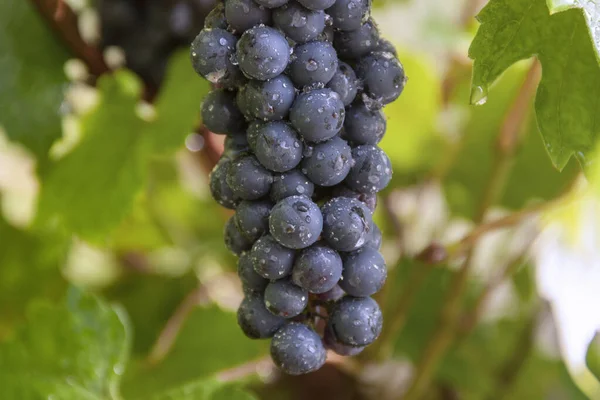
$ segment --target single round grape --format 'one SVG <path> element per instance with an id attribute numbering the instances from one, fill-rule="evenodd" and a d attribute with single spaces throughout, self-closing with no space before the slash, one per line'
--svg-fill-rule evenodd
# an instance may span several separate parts
<path id="1" fill-rule="evenodd" d="M 351 149 L 346 141 L 336 136 L 328 141 L 314 145 L 311 153 L 302 160 L 301 168 L 303 173 L 314 183 L 321 186 L 333 186 L 343 181 L 348 174 L 352 165 L 352 160 Z"/>
<path id="2" fill-rule="evenodd" d="M 270 197 L 272 201 L 277 202 L 287 197 L 297 195 L 303 195 L 308 197 L 312 197 L 314 190 L 314 185 L 303 173 L 296 169 L 279 175 L 274 175 L 273 182 L 270 193 Z"/>
<path id="3" fill-rule="evenodd" d="M 228 87 L 234 86 L 240 82 L 241 76 L 238 67 L 232 64 L 230 59 L 235 51 L 237 39 L 235 36 L 223 29 L 213 28 L 215 29 L 203 29 L 195 38 L 191 46 L 191 57 L 193 66 L 196 72 L 212 83 Z"/>
<path id="4" fill-rule="evenodd" d="M 329 247 L 321 243 L 317 243 L 307 248 L 302 250 L 295 261 L 292 274 L 292 281 L 297 285 L 312 293 L 318 294 L 325 293 L 331 290 L 336 286 L 342 275 L 342 270 L 343 266 L 341 258 L 337 252 Z"/>
<path id="5" fill-rule="evenodd" d="M 316 294 L 315 295 L 316 298 L 321 301 L 328 302 L 335 302 L 342 298 L 345 294 L 345 293 L 340 287 L 337 283 L 332 289 L 324 293 Z"/>
<path id="6" fill-rule="evenodd" d="M 353 251 L 363 246 L 369 237 L 372 220 L 372 215 L 370 210 L 361 202 L 355 199 L 344 197 L 339 197 L 329 200 L 321 209 L 324 223 L 322 235 L 325 240 L 333 249 L 346 252 Z"/>
<path id="7" fill-rule="evenodd" d="M 323 340 L 325 346 L 337 354 L 343 356 L 354 356 L 360 353 L 364 350 L 365 346 L 361 346 L 357 347 L 347 345 L 338 341 L 330 327 L 326 327 L 324 331 L 324 335 Z"/>
<path id="8" fill-rule="evenodd" d="M 337 70 L 327 85 L 327 87 L 336 92 L 340 97 L 345 106 L 350 105 L 357 95 L 359 84 L 360 83 L 353 69 L 346 63 L 339 61 Z"/>
<path id="9" fill-rule="evenodd" d="M 236 196 L 227 183 L 226 179 L 228 170 L 232 162 L 227 158 L 221 158 L 209 175 L 209 186 L 212 197 L 216 201 L 222 206 L 229 209 L 235 209 L 241 200 L 238 196 Z"/>
<path id="10" fill-rule="evenodd" d="M 302 313 L 308 304 L 308 292 L 292 283 L 289 279 L 279 279 L 268 284 L 264 293 L 264 299 L 267 309 L 274 314 L 286 318 L 292 318 Z"/>
<path id="11" fill-rule="evenodd" d="M 283 6 L 287 4 L 289 0 L 255 0 L 257 3 L 267 8 L 272 9 Z"/>
<path id="12" fill-rule="evenodd" d="M 351 106 L 346 109 L 346 115 L 344 123 L 343 137 L 354 145 L 370 144 L 375 145 L 381 141 L 385 133 L 387 125 L 385 115 L 381 109 L 372 110 L 367 107 L 363 101 L 356 101 Z"/>
<path id="13" fill-rule="evenodd" d="M 345 182 L 347 186 L 351 189 L 361 193 L 376 193 L 384 189 L 390 183 L 392 176 L 392 168 L 390 160 L 383 150 L 376 146 L 370 145 L 362 145 L 352 149 L 352 156 L 354 160 L 354 164 L 350 170 Z"/>
<path id="14" fill-rule="evenodd" d="M 249 252 L 243 252 L 239 258 L 237 271 L 241 281 L 243 288 L 245 292 L 252 292 L 263 293 L 269 282 L 269 280 L 257 274 L 254 269 L 252 260 Z"/>
<path id="15" fill-rule="evenodd" d="M 351 31 L 358 30 L 361 26 L 363 22 L 368 16 L 370 8 L 370 0 L 337 0 L 331 7 L 326 10 L 327 14 L 332 17 L 333 27 L 341 31 Z"/>
<path id="16" fill-rule="evenodd" d="M 371 247 L 372 248 L 378 251 L 381 249 L 382 241 L 383 239 L 381 230 L 375 222 L 371 225 L 371 231 L 369 237 L 369 238 L 365 244 L 365 246 Z"/>
<path id="17" fill-rule="evenodd" d="M 210 91 L 205 97 L 201 107 L 202 122 L 211 132 L 219 134 L 233 134 L 245 130 L 245 121 L 243 116 L 236 104 L 235 97 L 235 93 L 221 89 Z"/>
<path id="18" fill-rule="evenodd" d="M 274 315 L 265 308 L 263 295 L 256 293 L 247 293 L 239 307 L 237 313 L 237 317 L 238 323 L 245 335 L 252 339 L 262 339 L 271 337 L 287 322 L 284 318 Z"/>
<path id="19" fill-rule="evenodd" d="M 347 197 L 356 199 L 360 201 L 366 205 L 371 212 L 374 212 L 377 206 L 377 195 L 373 193 L 360 193 L 349 189 L 345 184 L 341 184 L 334 187 L 332 193 L 332 197 Z"/>
<path id="20" fill-rule="evenodd" d="M 286 117 L 293 103 L 295 96 L 295 89 L 293 83 L 287 76 L 282 74 L 274 78 L 264 81 L 253 80 L 249 81 L 242 91 L 244 99 L 242 100 L 249 115 L 254 118 L 266 121 L 279 120 Z"/>
<path id="21" fill-rule="evenodd" d="M 384 52 L 374 52 L 361 59 L 358 64 L 356 69 L 357 75 L 363 82 L 363 87 L 364 95 L 373 102 L 381 106 L 391 103 L 399 97 L 405 87 L 406 79 L 404 68 L 397 58 L 394 57 L 392 53 Z"/>
<path id="22" fill-rule="evenodd" d="M 258 4 L 252 0 L 225 0 L 225 17 L 230 27 L 237 33 L 241 33 L 259 24 L 269 24 L 271 20 L 271 11 L 263 6 Z"/>
<path id="23" fill-rule="evenodd" d="M 240 68 L 245 75 L 251 79 L 264 80 L 275 78 L 285 70 L 289 62 L 290 54 L 290 48 L 288 43 L 284 36 L 276 29 L 264 26 L 259 26 L 246 30 L 237 43 L 237 57 Z"/>
<path id="24" fill-rule="evenodd" d="M 295 251 L 279 244 L 271 235 L 267 234 L 256 241 L 253 246 L 250 254 L 255 271 L 262 277 L 272 280 L 281 279 L 291 274 L 293 266 Z"/>
<path id="25" fill-rule="evenodd" d="M 273 11 L 273 18 L 274 26 L 282 31 L 289 38 L 298 43 L 304 43 L 318 38 L 325 28 L 325 13 L 320 10 L 315 11 L 307 9 L 295 1 L 291 1 L 285 5 Z"/>
<path id="26" fill-rule="evenodd" d="M 284 172 L 292 169 L 298 165 L 302 159 L 303 149 L 303 145 L 297 133 L 288 123 L 280 121 L 274 121 L 263 124 L 257 128 L 257 134 L 253 146 L 256 157 L 265 168 L 275 172 Z"/>
<path id="27" fill-rule="evenodd" d="M 269 224 L 271 235 L 280 243 L 284 246 L 294 249 L 300 249 L 308 247 L 317 241 L 322 230 L 323 224 L 323 219 L 319 207 L 306 196 L 291 196 L 279 201 L 273 208 L 269 220 Z"/>
<path id="28" fill-rule="evenodd" d="M 338 62 L 336 51 L 330 43 L 325 41 L 314 41 L 296 46 L 294 52 L 295 58 L 290 64 L 289 68 L 291 79 L 297 87 L 302 87 L 312 85 L 317 83 L 326 84 L 332 79 L 337 70 Z"/>
<path id="29" fill-rule="evenodd" d="M 248 155 L 243 155 L 232 161 L 227 174 L 226 181 L 229 186 L 235 195 L 240 198 L 246 200 L 257 200 L 269 193 L 272 182 L 272 176 L 270 172 L 264 168 L 254 156 Z"/>
<path id="30" fill-rule="evenodd" d="M 330 7 L 334 4 L 336 0 L 299 0 L 297 1 L 305 7 L 311 10 L 324 10 Z"/>
<path id="31" fill-rule="evenodd" d="M 284 372 L 291 375 L 299 375 L 308 373 L 317 370 L 323 366 L 326 360 L 326 350 L 318 334 L 311 328 L 303 324 L 295 322 L 290 322 L 276 332 L 271 342 L 270 351 L 274 364 Z"/>
<path id="32" fill-rule="evenodd" d="M 223 2 L 218 2 L 215 6 L 206 17 L 204 21 L 204 28 L 212 28 L 227 29 L 228 25 L 225 15 L 225 8 Z"/>
<path id="33" fill-rule="evenodd" d="M 394 57 L 398 57 L 397 51 L 394 45 L 388 40 L 384 38 L 380 38 L 378 44 L 374 50 L 375 51 L 382 52 L 386 52 L 390 53 L 394 55 Z"/>
<path id="34" fill-rule="evenodd" d="M 345 113 L 344 105 L 338 94 L 330 89 L 316 89 L 298 95 L 290 111 L 290 121 L 294 127 L 307 142 L 320 142 L 328 140 L 337 134 L 341 129 L 343 125 Z"/>
<path id="35" fill-rule="evenodd" d="M 343 264 L 343 274 L 339 284 L 342 289 L 351 296 L 360 297 L 365 297 L 370 296 L 378 292 L 383 286 L 387 277 L 387 271 L 386 264 L 381 254 L 375 249 L 364 245 L 362 248 L 345 256 Z"/>
<path id="36" fill-rule="evenodd" d="M 231 158 L 232 159 L 237 157 L 241 154 L 249 150 L 249 145 L 246 136 L 244 132 L 241 134 L 229 135 L 225 137 L 224 146 L 223 157 Z"/>
<path id="37" fill-rule="evenodd" d="M 379 35 L 377 27 L 373 21 L 369 20 L 362 25 L 359 29 L 352 31 L 338 31 L 335 33 L 333 42 L 339 57 L 345 59 L 357 59 L 368 54 L 370 52 L 374 50 L 378 43 Z"/>
<path id="38" fill-rule="evenodd" d="M 270 201 L 262 200 L 256 201 L 242 201 L 238 206 L 235 215 L 235 221 L 239 230 L 248 240 L 252 242 L 256 241 L 259 237 L 268 232 L 268 220 L 271 209 L 273 205 Z"/>
<path id="39" fill-rule="evenodd" d="M 350 346 L 366 346 L 374 342 L 381 333 L 383 322 L 383 317 L 380 309 L 375 300 L 369 297 L 358 298 L 347 296 L 337 302 L 332 309 L 327 329 L 331 329 L 335 339 L 341 343 Z"/>
<path id="40" fill-rule="evenodd" d="M 240 255 L 244 251 L 249 250 L 252 246 L 252 242 L 247 239 L 239 230 L 236 225 L 233 217 L 231 217 L 225 225 L 224 232 L 224 239 L 226 247 L 235 255 Z"/>

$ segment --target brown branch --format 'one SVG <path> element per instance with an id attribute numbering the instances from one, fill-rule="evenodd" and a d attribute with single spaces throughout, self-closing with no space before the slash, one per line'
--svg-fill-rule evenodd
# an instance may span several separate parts
<path id="1" fill-rule="evenodd" d="M 189 315 L 197 306 L 207 302 L 208 298 L 205 287 L 201 285 L 188 294 L 180 304 L 171 317 L 170 317 L 151 350 L 146 362 L 151 365 L 155 365 L 161 362 L 171 349 L 184 323 Z"/>
<path id="2" fill-rule="evenodd" d="M 461 313 L 462 297 L 468 286 L 468 279 L 472 266 L 473 246 L 471 246 L 463 263 L 451 283 L 443 305 L 437 327 L 424 351 L 404 400 L 416 400 L 421 398 L 426 388 L 430 385 L 439 364 L 455 338 L 457 327 Z M 475 219 L 476 224 L 480 224 L 489 208 L 500 198 L 511 169 L 514 153 L 519 142 L 521 129 L 527 113 L 517 109 L 517 105 L 526 108 L 534 95 L 539 76 L 539 62 L 535 60 L 520 89 L 500 129 L 497 142 L 502 145 L 496 146 L 496 158 Z"/>
<path id="3" fill-rule="evenodd" d="M 224 146 L 222 141 L 222 137 L 211 132 L 204 126 L 202 126 L 198 129 L 198 133 L 201 134 L 204 139 L 204 145 L 201 151 L 198 152 L 199 160 L 204 170 L 208 173 L 212 170 L 219 160 L 224 149 Z"/>
<path id="4" fill-rule="evenodd" d="M 30 0 L 50 27 L 68 47 L 75 57 L 82 59 L 87 65 L 89 70 L 93 75 L 97 76 L 110 71 L 103 58 L 102 51 L 97 47 L 87 43 L 83 40 L 79 33 L 77 21 L 77 17 L 66 3 L 60 0 Z"/>

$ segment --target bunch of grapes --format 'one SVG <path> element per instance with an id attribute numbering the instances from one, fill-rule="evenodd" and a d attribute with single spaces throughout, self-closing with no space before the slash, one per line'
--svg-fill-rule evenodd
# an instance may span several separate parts
<path id="1" fill-rule="evenodd" d="M 145 80 L 147 84 L 158 87 L 164 76 L 169 55 L 177 48 L 189 45 L 197 33 L 197 27 L 202 24 L 206 16 L 215 5 L 216 0 L 98 0 L 98 10 L 101 22 L 102 40 L 101 47 L 118 46 L 124 50 L 127 66 Z"/>
<path id="2" fill-rule="evenodd" d="M 296 375 L 318 370 L 325 362 L 327 349 L 346 356 L 355 355 L 375 341 L 382 329 L 382 312 L 371 296 L 381 289 L 387 277 L 386 264 L 380 252 L 381 232 L 372 219 L 377 193 L 387 186 L 393 176 L 390 160 L 378 146 L 386 130 L 386 120 L 381 108 L 400 96 L 405 84 L 405 73 L 392 45 L 380 37 L 377 26 L 370 17 L 370 0 L 224 0 L 210 13 L 202 30 L 191 44 L 191 57 L 195 70 L 216 86 L 206 97 L 201 108 L 203 122 L 213 133 L 226 135 L 224 154 L 210 175 L 210 188 L 214 199 L 224 207 L 236 210 L 224 230 L 226 246 L 239 257 L 238 272 L 246 295 L 238 311 L 238 322 L 244 333 L 254 339 L 271 338 L 271 355 L 275 364 L 286 373 Z"/>

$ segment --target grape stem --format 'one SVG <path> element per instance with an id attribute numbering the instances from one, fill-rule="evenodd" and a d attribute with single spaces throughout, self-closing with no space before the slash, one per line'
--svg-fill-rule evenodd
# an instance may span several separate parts
<path id="1" fill-rule="evenodd" d="M 452 281 L 442 308 L 438 325 L 424 351 L 421 359 L 417 366 L 413 379 L 403 399 L 408 400 L 416 400 L 422 398 L 425 391 L 430 385 L 439 364 L 454 340 L 461 311 L 463 295 L 468 286 L 468 279 L 472 265 L 473 249 L 474 242 L 471 242 L 465 260 Z M 521 128 L 523 124 L 540 77 L 541 68 L 538 61 L 534 60 L 512 106 L 509 110 L 499 132 L 497 141 L 495 163 L 475 219 L 476 224 L 481 224 L 489 208 L 494 205 L 502 193 L 510 172 L 515 151 L 520 141 Z"/>
<path id="2" fill-rule="evenodd" d="M 103 58 L 102 52 L 99 48 L 84 41 L 79 33 L 77 22 L 77 16 L 66 3 L 60 0 L 30 0 L 32 4 L 36 7 L 39 13 L 50 27 L 60 38 L 75 56 L 83 60 L 92 74 L 96 77 L 110 71 Z"/>
<path id="3" fill-rule="evenodd" d="M 146 360 L 147 364 L 151 365 L 155 365 L 159 363 L 164 359 L 171 349 L 184 323 L 192 311 L 199 305 L 207 303 L 209 299 L 206 288 L 201 284 L 187 295 L 169 319 L 152 348 Z"/>

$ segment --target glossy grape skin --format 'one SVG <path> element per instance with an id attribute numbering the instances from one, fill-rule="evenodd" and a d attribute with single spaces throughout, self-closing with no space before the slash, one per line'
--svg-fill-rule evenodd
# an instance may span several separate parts
<path id="1" fill-rule="evenodd" d="M 351 31 L 337 31 L 334 36 L 334 45 L 340 58 L 353 60 L 365 56 L 375 49 L 379 41 L 379 33 L 376 24 L 370 20 L 362 24 L 359 29 Z"/>
<path id="2" fill-rule="evenodd" d="M 270 352 L 274 363 L 279 368 L 286 373 L 292 375 L 299 375 L 308 373 L 316 370 L 322 367 L 326 360 L 326 350 L 318 334 L 311 328 L 303 324 L 295 322 L 290 322 L 276 332 L 271 342 Z"/>
<path id="3" fill-rule="evenodd" d="M 322 230 L 323 224 L 323 219 L 319 207 L 306 196 L 291 196 L 279 201 L 273 208 L 269 220 L 269 225 L 271 234 L 278 242 L 287 247 L 294 249 L 300 249 L 308 247 L 317 241 Z"/>
<path id="4" fill-rule="evenodd" d="M 322 243 L 317 243 L 301 251 L 298 255 L 294 264 L 292 275 L 292 281 L 297 285 L 305 289 L 311 293 L 320 294 L 325 293 L 333 289 L 341 278 L 343 266 L 341 258 L 337 252 Z"/>
<path id="5" fill-rule="evenodd" d="M 238 41 L 236 46 L 237 52 L 237 59 L 241 70 L 249 79 L 266 80 L 274 78 L 282 73 L 288 65 L 290 56 L 290 47 L 284 36 L 278 31 L 272 28 L 264 26 L 257 26 L 244 32 Z"/>
<path id="6" fill-rule="evenodd" d="M 225 17 L 230 27 L 237 33 L 241 33 L 257 25 L 270 23 L 271 19 L 271 11 L 252 0 L 225 0 Z"/>
<path id="7" fill-rule="evenodd" d="M 328 140 L 337 134 L 343 126 L 345 111 L 344 105 L 338 94 L 329 89 L 316 89 L 298 95 L 290 111 L 290 120 L 293 126 L 306 141 L 311 142 L 320 142 Z"/>
<path id="8" fill-rule="evenodd" d="M 311 181 L 318 185 L 327 187 L 336 185 L 344 180 L 348 174 L 352 165 L 352 158 L 351 149 L 345 140 L 335 137 L 325 142 L 316 144 L 310 153 L 310 156 L 306 156 L 303 160 L 301 165 L 301 169 Z"/>
<path id="9" fill-rule="evenodd" d="M 288 123 L 280 121 L 272 121 L 255 127 L 256 133 L 252 134 L 257 136 L 253 141 L 253 148 L 256 157 L 263 166 L 269 170 L 275 172 L 284 172 L 294 168 L 302 161 L 303 145 L 297 133 Z"/>
<path id="10" fill-rule="evenodd" d="M 228 170 L 232 160 L 223 157 L 215 166 L 209 175 L 209 186 L 212 197 L 216 201 L 222 206 L 229 209 L 235 209 L 241 200 L 240 198 L 236 196 L 227 183 L 226 179 Z"/>
<path id="11" fill-rule="evenodd" d="M 354 163 L 344 183 L 351 189 L 360 193 L 376 193 L 384 189 L 388 185 L 392 178 L 392 171 L 391 162 L 383 150 L 376 146 L 370 145 L 362 145 L 352 149 L 352 156 Z"/>
<path id="12" fill-rule="evenodd" d="M 383 52 L 373 52 L 361 59 L 357 65 L 356 70 L 357 75 L 363 83 L 363 96 L 370 100 L 372 108 L 381 107 L 392 102 L 398 98 L 404 89 L 407 80 L 403 66 L 391 53 Z"/>
<path id="13" fill-rule="evenodd" d="M 238 255 L 245 251 L 250 249 L 253 243 L 244 236 L 242 234 L 237 227 L 234 217 L 231 217 L 225 225 L 224 232 L 224 239 L 226 246 L 233 254 Z"/>
<path id="14" fill-rule="evenodd" d="M 323 217 L 323 238 L 333 249 L 346 252 L 353 251 L 363 246 L 368 239 L 372 222 L 372 215 L 370 210 L 361 202 L 355 199 L 344 197 L 336 197 L 324 204 L 321 209 Z"/>
<path id="15" fill-rule="evenodd" d="M 245 292 L 251 291 L 249 292 L 263 293 L 269 282 L 269 280 L 257 274 L 254 268 L 250 252 L 246 251 L 241 254 L 238 260 L 238 265 L 237 269 L 238 275 L 242 283 L 242 286 Z"/>
<path id="16" fill-rule="evenodd" d="M 212 91 L 205 97 L 201 107 L 202 122 L 211 132 L 219 134 L 234 134 L 245 129 L 246 122 L 236 103 L 235 97 L 235 93 L 221 89 L 217 89 Z"/>
<path id="17" fill-rule="evenodd" d="M 231 57 L 235 51 L 237 40 L 235 36 L 223 29 L 213 28 L 215 29 L 203 29 L 194 40 L 191 46 L 191 57 L 193 66 L 196 72 L 212 83 L 222 85 L 228 87 L 232 87 L 239 83 L 241 79 L 241 75 L 238 67 L 232 64 Z"/>
<path id="18" fill-rule="evenodd" d="M 269 283 L 265 290 L 264 295 L 265 305 L 270 312 L 276 315 L 286 318 L 292 318 L 302 313 L 305 309 L 308 303 L 308 292 L 293 283 L 288 279 L 280 279 Z"/>
<path id="19" fill-rule="evenodd" d="M 341 100 L 344 104 L 346 106 L 350 105 L 356 97 L 360 83 L 352 67 L 345 62 L 339 61 L 337 70 L 327 85 L 328 88 L 339 94 Z"/>
<path id="20" fill-rule="evenodd" d="M 289 67 L 290 75 L 291 79 L 297 87 L 302 87 L 320 83 L 324 85 L 329 82 L 337 71 L 338 61 L 336 51 L 330 43 L 325 41 L 312 41 L 295 47 L 294 52 L 294 58 Z"/>
<path id="21" fill-rule="evenodd" d="M 289 3 L 273 11 L 273 17 L 274 25 L 283 32 L 289 38 L 299 44 L 317 39 L 323 32 L 325 28 L 325 13 L 320 10 L 309 10 L 296 1 L 290 1 Z"/>
<path id="22" fill-rule="evenodd" d="M 254 118 L 266 121 L 280 120 L 286 118 L 295 98 L 295 89 L 291 80 L 286 75 L 282 74 L 266 81 L 250 80 L 247 85 L 241 89 L 238 95 L 238 103 L 242 102 L 244 109 L 244 113 Z"/>
<path id="23" fill-rule="evenodd" d="M 375 249 L 366 245 L 356 251 L 345 255 L 342 279 L 339 284 L 342 289 L 351 296 L 360 297 L 365 297 L 370 296 L 378 292 L 383 286 L 387 277 L 387 271 L 386 264 L 381 254 Z"/>
<path id="24" fill-rule="evenodd" d="M 273 203 L 266 200 L 259 200 L 257 201 L 242 201 L 237 207 L 235 215 L 235 221 L 239 231 L 250 241 L 254 242 L 264 234 L 268 232 L 268 220 Z"/>
<path id="25" fill-rule="evenodd" d="M 356 297 L 346 296 L 337 302 L 332 309 L 326 330 L 330 328 L 336 340 L 345 345 L 357 347 L 366 346 L 374 342 L 380 334 L 383 326 L 383 318 L 381 310 L 375 301 L 369 297 Z"/>
<path id="26" fill-rule="evenodd" d="M 243 155 L 233 160 L 228 169 L 227 178 L 227 183 L 236 197 L 246 200 L 257 200 L 269 193 L 272 182 L 272 175 L 268 170 L 264 168 L 254 156 L 248 155 Z"/>
<path id="27" fill-rule="evenodd" d="M 387 123 L 385 115 L 382 110 L 378 109 L 373 110 L 367 107 L 364 102 L 359 100 L 346 109 L 346 115 L 344 125 L 343 137 L 354 145 L 370 144 L 374 145 L 380 142 L 383 138 L 386 131 Z"/>
<path id="28" fill-rule="evenodd" d="M 311 198 L 314 192 L 314 185 L 300 170 L 296 169 L 279 175 L 274 175 L 273 182 L 270 193 L 270 197 L 272 201 L 277 202 L 287 197 L 298 195 L 303 195 Z"/>
<path id="29" fill-rule="evenodd" d="M 359 29 L 369 12 L 370 4 L 370 0 L 336 0 L 336 2 L 329 8 L 325 11 L 332 17 L 333 27 L 341 31 L 353 31 Z"/>
<path id="30" fill-rule="evenodd" d="M 254 293 L 247 293 L 239 307 L 237 313 L 237 317 L 238 323 L 245 335 L 252 339 L 263 339 L 272 337 L 287 321 L 283 318 L 275 315 L 268 311 L 264 303 L 264 299 L 262 294 Z"/>
<path id="31" fill-rule="evenodd" d="M 267 279 L 274 280 L 284 278 L 291 274 L 293 266 L 295 254 L 294 250 L 283 246 L 274 239 L 271 235 L 267 234 L 256 241 L 252 247 L 250 254 L 255 271 L 261 276 Z"/>

